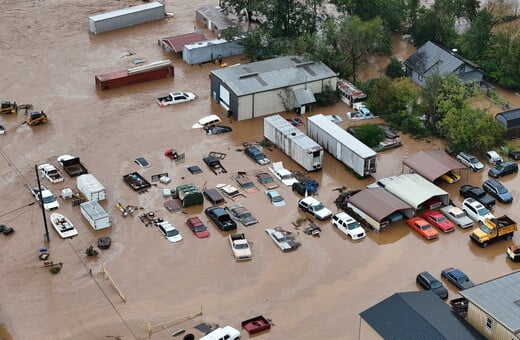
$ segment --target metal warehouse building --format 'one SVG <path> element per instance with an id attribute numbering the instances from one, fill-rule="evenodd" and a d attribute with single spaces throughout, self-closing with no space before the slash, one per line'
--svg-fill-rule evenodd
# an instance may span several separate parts
<path id="1" fill-rule="evenodd" d="M 327 85 L 335 90 L 338 76 L 331 69 L 321 62 L 306 61 L 300 56 L 285 56 L 278 58 L 214 70 L 210 72 L 211 90 L 211 97 L 229 112 L 235 120 L 244 120 L 295 109 L 302 114 L 309 110 L 311 104 L 315 102 L 314 94 L 323 92 Z"/>

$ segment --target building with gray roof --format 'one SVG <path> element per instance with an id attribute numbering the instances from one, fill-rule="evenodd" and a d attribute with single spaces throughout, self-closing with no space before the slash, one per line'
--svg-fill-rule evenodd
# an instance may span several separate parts
<path id="1" fill-rule="evenodd" d="M 411 56 L 405 61 L 406 73 L 413 81 L 422 87 L 425 85 L 426 77 L 436 74 L 443 76 L 450 74 L 455 74 L 466 83 L 480 83 L 485 75 L 477 65 L 457 55 L 453 52 L 446 50 L 430 41 L 428 41 L 422 46 Z"/>
<path id="2" fill-rule="evenodd" d="M 298 113 L 305 113 L 315 101 L 315 94 L 322 93 L 328 85 L 331 89 L 336 89 L 337 74 L 323 63 L 306 60 L 300 56 L 285 56 L 277 58 L 214 70 L 210 71 L 211 95 L 214 100 L 227 110 L 230 115 L 236 120 L 242 120 L 254 118 L 295 109 Z"/>
<path id="3" fill-rule="evenodd" d="M 501 277 L 496 278 L 459 292 L 462 296 L 468 300 L 467 321 L 481 333 L 490 339 L 520 339 L 520 270 Z"/>
<path id="4" fill-rule="evenodd" d="M 504 138 L 516 138 L 520 137 L 520 109 L 517 108 L 499 113 L 495 115 L 495 120 L 501 124 L 505 128 L 504 133 Z"/>

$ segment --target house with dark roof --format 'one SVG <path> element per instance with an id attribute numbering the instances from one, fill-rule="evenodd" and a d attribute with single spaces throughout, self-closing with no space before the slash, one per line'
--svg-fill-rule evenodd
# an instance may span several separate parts
<path id="1" fill-rule="evenodd" d="M 337 74 L 323 63 L 305 59 L 301 56 L 285 56 L 276 58 L 223 68 L 210 71 L 211 98 L 219 104 L 236 120 L 242 120 L 254 118 L 291 110 L 295 110 L 302 114 L 306 112 L 316 100 L 314 95 L 322 92 L 328 87 L 335 90 L 337 82 Z"/>
<path id="2" fill-rule="evenodd" d="M 397 293 L 380 302 L 359 314 L 361 318 L 358 339 L 363 340 L 373 339 L 398 340 L 432 340 L 436 339 L 443 340 L 486 339 L 481 335 L 466 322 L 452 313 L 451 308 L 445 303 L 431 290 L 423 291 Z"/>
<path id="3" fill-rule="evenodd" d="M 520 137 L 520 109 L 514 109 L 506 111 L 496 114 L 495 117 L 496 121 L 501 124 L 505 128 L 504 133 L 504 138 L 516 138 Z"/>
<path id="4" fill-rule="evenodd" d="M 406 74 L 416 83 L 422 87 L 425 85 L 426 77 L 436 74 L 443 76 L 450 74 L 455 74 L 466 83 L 480 83 L 485 75 L 477 65 L 457 55 L 453 52 L 446 50 L 430 41 L 428 41 L 406 60 L 404 64 L 406 69 Z"/>
<path id="5" fill-rule="evenodd" d="M 501 277 L 496 278 L 459 292 L 462 296 L 468 300 L 468 307 L 466 319 L 470 324 L 489 339 L 520 339 L 520 270 Z"/>

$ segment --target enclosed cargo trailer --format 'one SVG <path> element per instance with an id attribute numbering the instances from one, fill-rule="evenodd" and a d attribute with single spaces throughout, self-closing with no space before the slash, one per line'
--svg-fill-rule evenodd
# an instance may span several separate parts
<path id="1" fill-rule="evenodd" d="M 322 146 L 337 159 L 355 172 L 359 177 L 364 177 L 376 172 L 376 159 L 377 153 L 336 124 L 332 122 L 325 116 L 321 114 L 317 114 L 308 118 L 307 123 L 307 135 Z"/>
<path id="2" fill-rule="evenodd" d="M 109 215 L 102 207 L 97 201 L 88 201 L 80 204 L 80 209 L 81 213 L 87 220 L 94 230 L 98 230 L 107 228 L 111 226 L 111 219 Z"/>
<path id="3" fill-rule="evenodd" d="M 162 60 L 145 65 L 132 68 L 95 76 L 96 88 L 101 91 L 149 81 L 154 80 L 172 77 L 174 76 L 174 68 L 170 60 Z"/>
<path id="4" fill-rule="evenodd" d="M 304 133 L 292 125 L 280 115 L 275 115 L 264 118 L 264 136 L 306 170 L 311 171 L 321 170 L 323 164 L 323 147 L 317 143 Z"/>
<path id="5" fill-rule="evenodd" d="M 91 33 L 96 34 L 118 29 L 155 20 L 166 18 L 165 5 L 159 2 L 152 2 L 145 4 L 139 5 L 104 13 L 91 16 L 88 18 L 89 24 L 89 29 Z"/>
<path id="6" fill-rule="evenodd" d="M 104 186 L 91 174 L 84 174 L 77 177 L 77 187 L 78 189 L 88 201 L 98 201 L 106 199 L 106 190 Z"/>

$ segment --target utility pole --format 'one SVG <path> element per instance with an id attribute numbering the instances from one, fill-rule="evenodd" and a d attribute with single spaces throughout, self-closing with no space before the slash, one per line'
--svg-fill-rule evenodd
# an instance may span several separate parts
<path id="1" fill-rule="evenodd" d="M 39 201 L 42 212 L 45 230 L 44 239 L 44 243 L 49 243 L 50 241 L 49 235 L 48 228 L 45 211 L 41 191 L 42 193 L 42 190 L 40 182 L 40 178 L 37 165 L 35 165 L 35 171 L 37 180 Z"/>

